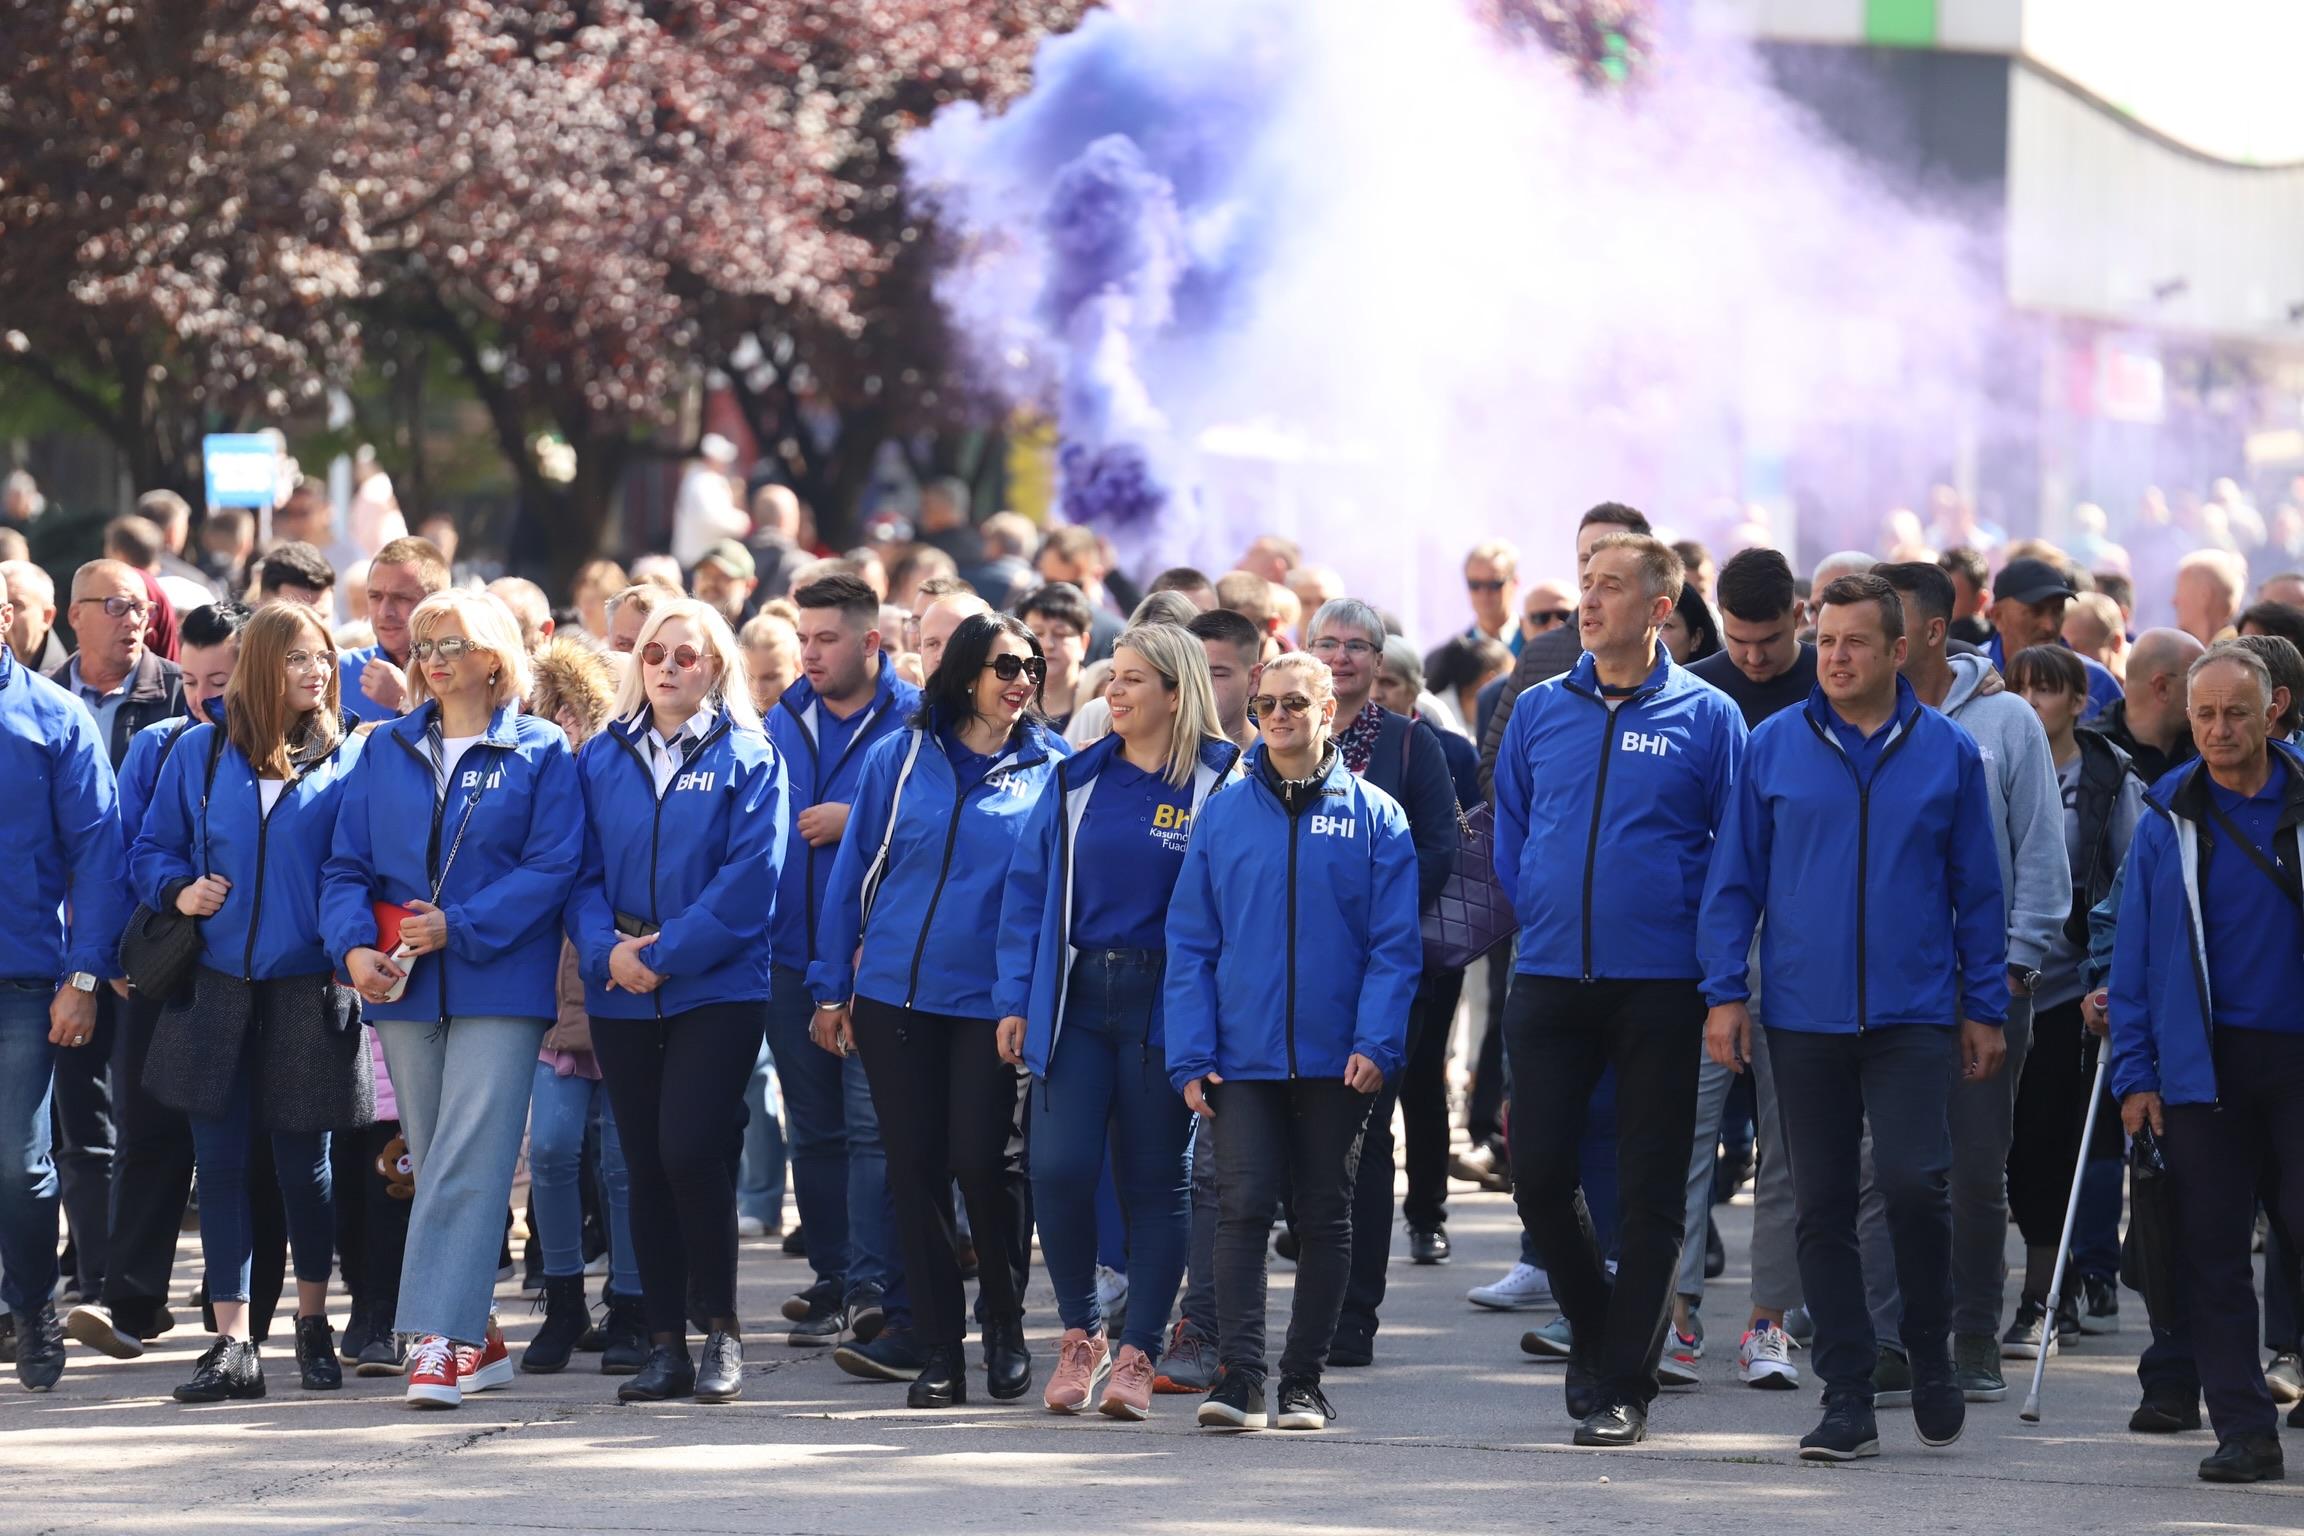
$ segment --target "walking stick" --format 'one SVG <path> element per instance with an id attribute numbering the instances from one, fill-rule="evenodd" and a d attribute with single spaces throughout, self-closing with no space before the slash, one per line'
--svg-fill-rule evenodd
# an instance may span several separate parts
<path id="1" fill-rule="evenodd" d="M 2049 1291 L 2049 1311 L 2043 1323 L 2041 1348 L 2035 1362 L 2031 1388 L 2019 1415 L 2028 1424 L 2040 1422 L 2040 1398 L 2046 1363 L 2055 1334 L 2056 1299 L 2061 1298 L 2094 1127 L 2102 1106 L 2109 1058 L 2108 1041 L 2099 1041 L 2099 1056 L 2076 1160 L 2074 1179 L 2064 1219 L 2059 1248 Z"/>

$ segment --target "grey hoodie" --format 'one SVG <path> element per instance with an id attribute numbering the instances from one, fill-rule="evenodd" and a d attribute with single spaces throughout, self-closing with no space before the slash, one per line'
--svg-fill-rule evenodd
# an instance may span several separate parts
<path id="1" fill-rule="evenodd" d="M 1976 738 L 1985 760 L 2007 911 L 2008 964 L 2014 970 L 2038 970 L 2049 960 L 2072 903 L 2072 881 L 2063 825 L 2062 799 L 2048 738 L 2036 712 L 2014 692 L 1979 697 L 1977 690 L 1991 664 L 1983 655 L 1956 655 L 1948 658 L 1954 679 L 1941 711 Z"/>

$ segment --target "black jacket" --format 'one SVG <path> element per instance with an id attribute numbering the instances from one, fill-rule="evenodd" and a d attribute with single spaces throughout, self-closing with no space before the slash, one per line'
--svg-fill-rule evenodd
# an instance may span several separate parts
<path id="1" fill-rule="evenodd" d="M 2086 724 L 2087 729 L 2101 734 L 2127 754 L 2138 774 L 2147 786 L 2156 784 L 2167 772 L 2197 757 L 2197 749 L 2187 729 L 2170 749 L 2164 750 L 2137 740 L 2128 725 L 2127 700 L 2123 699 Z"/>
<path id="2" fill-rule="evenodd" d="M 1510 677 L 1490 714 L 1480 743 L 1479 776 L 1483 793 L 1493 801 L 1493 776 L 1496 761 L 1519 694 L 1538 683 L 1565 673 L 1574 667 L 1583 651 L 1579 626 L 1573 621 L 1526 641 Z"/>
<path id="3" fill-rule="evenodd" d="M 146 725 L 187 714 L 180 667 L 148 649 L 127 681 L 127 695 L 114 715 L 110 739 L 106 744 L 111 765 L 117 771 L 135 734 Z M 49 680 L 70 691 L 71 657 L 45 674 Z"/>
<path id="4" fill-rule="evenodd" d="M 2076 732 L 2082 760 L 2075 808 L 2079 825 L 2081 858 L 2072 867 L 2074 903 L 2065 926 L 2066 939 L 2085 953 L 2088 946 L 2088 913 L 2108 895 L 2126 855 L 2126 847 L 2111 847 L 2112 815 L 2126 778 L 2136 770 L 2130 755 L 2105 734 L 2084 727 Z"/>
<path id="5" fill-rule="evenodd" d="M 1428 724 L 1387 711 L 1362 779 L 1395 800 L 1406 814 L 1417 855 L 1419 875 L 1419 909 L 1431 902 L 1454 871 L 1457 847 L 1456 790 L 1438 734 Z"/>

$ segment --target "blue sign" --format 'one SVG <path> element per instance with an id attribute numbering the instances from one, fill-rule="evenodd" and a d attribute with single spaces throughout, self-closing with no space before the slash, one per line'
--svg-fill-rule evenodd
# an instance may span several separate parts
<path id="1" fill-rule="evenodd" d="M 206 504 L 218 507 L 270 508 L 276 504 L 280 474 L 280 454 L 273 440 L 261 434 L 210 434 L 203 438 L 202 454 Z"/>

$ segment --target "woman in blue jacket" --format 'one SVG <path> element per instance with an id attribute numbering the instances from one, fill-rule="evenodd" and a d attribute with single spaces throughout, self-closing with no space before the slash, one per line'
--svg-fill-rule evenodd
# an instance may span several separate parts
<path id="1" fill-rule="evenodd" d="M 649 1357 L 617 1393 L 625 1403 L 694 1395 L 699 1401 L 730 1402 L 741 1394 L 742 1336 L 736 1312 L 735 1168 L 729 1151 L 744 1121 L 743 1095 L 765 1038 L 771 963 L 769 931 L 788 820 L 786 767 L 760 726 L 738 644 L 718 613 L 696 600 L 674 600 L 649 612 L 606 727 L 577 756 L 586 820 L 584 863 L 566 917 L 585 983 L 591 1035 L 625 1151 Z M 701 1369 L 686 1345 L 690 1298 L 708 1331 Z"/>
<path id="2" fill-rule="evenodd" d="M 820 1008 L 812 1028 L 820 1045 L 861 1056 L 880 1123 L 923 1366 L 907 1396 L 914 1408 L 943 1408 L 966 1401 L 962 1280 L 954 1253 L 950 1185 L 959 1182 L 980 1254 L 984 1351 L 992 1396 L 1007 1401 L 1028 1391 L 1032 1373 L 1021 1324 L 1028 1221 L 1022 1178 L 1008 1176 L 1005 1153 L 1018 1109 L 1018 1074 L 997 1050 L 996 951 L 986 940 L 986 915 L 996 911 L 1014 850 L 1066 747 L 1037 712 L 1046 665 L 1031 631 L 1011 616 L 978 613 L 955 628 L 908 731 L 876 743 L 865 761 L 819 926 L 809 984 Z"/>
<path id="3" fill-rule="evenodd" d="M 322 884 L 323 930 L 378 1030 L 416 1176 L 394 1328 L 412 1339 L 405 1394 L 411 1407 L 456 1408 L 464 1393 L 507 1386 L 514 1366 L 493 1315 L 492 1299 L 503 1221 L 526 1120 L 538 1043 L 555 1010 L 559 922 L 582 852 L 574 757 L 559 726 L 520 710 L 531 683 L 530 662 L 511 612 L 491 595 L 453 588 L 427 597 L 411 614 L 410 712 L 376 728 L 348 782 Z M 394 944 L 380 931 L 379 908 L 404 912 Z"/>
<path id="4" fill-rule="evenodd" d="M 331 845 L 346 777 L 359 757 L 360 739 L 345 737 L 331 639 L 309 608 L 287 602 L 260 610 L 243 630 L 240 658 L 226 692 L 224 722 L 187 731 L 160 774 L 131 855 L 131 882 L 140 901 L 200 920 L 201 947 L 191 996 L 162 1013 L 144 1076 L 155 1096 L 188 1114 L 194 1139 L 203 1257 L 218 1336 L 175 1397 L 189 1403 L 264 1396 L 264 1376 L 246 1317 L 253 1245 L 247 1168 L 258 1124 L 269 1127 L 297 1278 L 296 1348 L 303 1387 L 332 1390 L 342 1381 L 325 1307 L 334 1242 L 328 1131 L 362 1126 L 374 1118 L 373 1073 L 353 994 L 335 983 L 319 923 L 320 869 Z"/>
<path id="5" fill-rule="evenodd" d="M 1113 733 L 1056 766 L 1053 785 L 1038 800 L 1008 873 L 999 925 L 999 1046 L 1003 1058 L 1040 1079 L 1031 1112 L 1031 1180 L 1042 1248 L 1065 1328 L 1058 1365 L 1043 1397 L 1050 1410 L 1069 1413 L 1087 1406 L 1109 1365 L 1112 1383 L 1097 1407 L 1112 1418 L 1143 1419 L 1148 1412 L 1163 1329 L 1185 1266 L 1189 1241 L 1192 1115 L 1168 1080 L 1159 996 L 1169 902 L 1196 819 L 1211 792 L 1228 779 L 1241 753 L 1222 734 L 1202 643 L 1176 624 L 1147 624 L 1129 630 L 1116 644 L 1106 697 Z M 1127 1229 L 1130 1323 L 1114 1359 L 1096 1288 L 1098 1179 L 1108 1148 Z"/>
<path id="6" fill-rule="evenodd" d="M 1280 1366 L 1279 1427 L 1319 1429 L 1335 1417 L 1319 1385 L 1348 1284 L 1356 1155 L 1372 1096 L 1401 1068 L 1409 1017 L 1423 963 L 1415 846 L 1401 806 L 1348 768 L 1331 739 L 1337 702 L 1328 667 L 1311 655 L 1291 652 L 1266 665 L 1252 707 L 1262 735 L 1239 784 L 1212 797 L 1198 819 L 1168 913 L 1165 994 L 1168 1075 L 1194 1111 L 1215 1121 L 1221 1209 L 1214 1262 L 1223 1377 L 1198 1410 L 1207 1427 L 1262 1429 L 1266 1419 L 1265 1303 L 1267 1231 L 1283 1196 L 1291 1197 L 1300 1247 L 1294 1309 Z"/>

